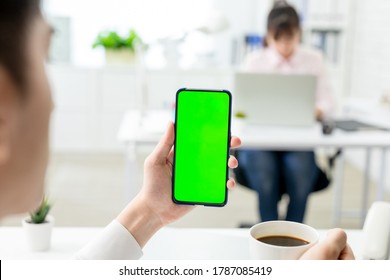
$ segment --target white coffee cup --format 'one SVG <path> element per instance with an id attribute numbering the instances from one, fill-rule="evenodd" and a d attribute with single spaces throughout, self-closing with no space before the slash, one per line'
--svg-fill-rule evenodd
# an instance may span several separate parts
<path id="1" fill-rule="evenodd" d="M 298 259 L 305 252 L 319 241 L 319 233 L 313 228 L 307 225 L 300 223 L 285 221 L 270 221 L 268 222 L 264 222 L 254 225 L 250 230 L 250 254 L 252 259 L 273 260 L 291 260 Z M 287 236 L 306 241 L 308 243 L 304 245 L 294 246 L 287 246 L 271 245 L 258 240 L 257 239 L 264 237 L 268 237 L 270 236 Z"/>

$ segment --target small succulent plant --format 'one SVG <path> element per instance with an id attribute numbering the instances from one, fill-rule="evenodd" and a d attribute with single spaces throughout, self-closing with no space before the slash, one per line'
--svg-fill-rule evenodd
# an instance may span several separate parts
<path id="1" fill-rule="evenodd" d="M 44 197 L 38 209 L 33 212 L 30 212 L 31 223 L 36 224 L 46 223 L 46 218 L 51 208 L 51 205 L 48 200 L 47 197 Z"/>

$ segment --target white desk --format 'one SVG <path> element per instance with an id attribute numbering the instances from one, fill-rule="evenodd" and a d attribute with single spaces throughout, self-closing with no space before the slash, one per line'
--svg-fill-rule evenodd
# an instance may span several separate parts
<path id="1" fill-rule="evenodd" d="M 248 237 L 249 233 L 249 229 L 202 229 L 180 228 L 168 228 L 161 229 L 144 248 L 144 255 L 141 259 L 196 260 L 209 260 L 216 259 L 220 260 L 229 259 L 235 260 L 244 259 L 250 259 Z M 0 259 L 22 259 L 26 260 L 35 259 L 73 259 L 76 252 L 101 231 L 103 228 L 87 228 L 57 227 L 53 229 L 52 244 L 51 249 L 46 252 L 30 252 L 27 247 L 23 230 L 21 227 L 6 227 L 0 229 Z M 361 230 L 347 230 L 349 243 L 354 251 L 356 258 L 360 258 Z M 327 230 L 319 230 L 322 239 L 325 235 Z"/>
<path id="2" fill-rule="evenodd" d="M 354 132 L 352 133 L 336 130 L 330 135 L 323 135 L 320 126 L 309 128 L 291 128 L 257 127 L 246 126 L 238 121 L 233 120 L 232 131 L 232 135 L 238 135 L 242 141 L 242 147 L 247 148 L 256 148 L 278 150 L 311 150 L 322 147 L 345 148 L 365 148 L 367 152 L 361 210 L 359 213 L 362 225 L 368 208 L 368 199 L 369 176 L 371 153 L 372 148 L 380 148 L 382 152 L 380 174 L 376 198 L 378 200 L 383 200 L 385 188 L 386 154 L 387 150 L 390 146 L 390 133 L 381 131 L 376 131 Z M 165 111 L 152 111 L 141 118 L 139 111 L 132 110 L 127 112 L 122 121 L 118 134 L 118 139 L 122 142 L 126 144 L 127 173 L 127 192 L 130 199 L 134 197 L 137 191 L 134 186 L 137 186 L 139 181 L 137 176 L 141 173 L 137 170 L 136 155 L 137 157 L 136 148 L 142 145 L 155 145 L 159 140 L 166 127 L 168 121 L 172 119 L 172 113 Z M 334 226 L 338 226 L 343 215 L 342 205 L 344 162 L 344 157 L 342 153 L 339 161 L 335 183 L 333 213 Z"/>

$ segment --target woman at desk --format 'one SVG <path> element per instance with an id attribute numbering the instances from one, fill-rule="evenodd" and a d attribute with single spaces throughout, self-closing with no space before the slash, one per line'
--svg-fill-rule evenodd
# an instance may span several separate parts
<path id="1" fill-rule="evenodd" d="M 42 198 L 45 174 L 48 160 L 49 126 L 51 112 L 53 108 L 50 88 L 45 70 L 45 63 L 48 53 L 52 31 L 40 12 L 40 0 L 1 0 L 0 5 L 0 218 L 13 214 L 31 211 L 37 206 Z M 180 218 L 195 207 L 174 204 L 171 197 L 172 159 L 174 136 L 174 127 L 170 122 L 164 135 L 145 163 L 143 187 L 139 194 L 104 230 L 100 235 L 78 253 L 78 259 L 136 259 L 142 256 L 142 248 L 153 235 L 162 227 Z M 312 259 L 339 258 L 349 249 L 345 233 L 339 230 L 332 231 L 326 240 L 308 252 L 304 257 Z M 231 138 L 231 147 L 238 147 L 241 141 L 236 137 Z M 228 162 L 229 167 L 236 168 L 238 163 L 235 158 L 231 157 Z M 234 188 L 234 180 L 228 179 L 227 188 Z"/>
<path id="2" fill-rule="evenodd" d="M 287 193 L 289 197 L 289 203 L 285 219 L 291 221 L 302 222 L 304 218 L 308 196 L 312 191 L 319 173 L 315 160 L 314 151 L 274 151 L 252 150 L 241 150 L 238 155 L 239 162 L 249 187 L 258 192 L 259 202 L 259 210 L 262 221 L 276 220 L 280 218 L 278 212 L 278 203 L 282 194 Z M 321 120 L 332 111 L 332 99 L 329 84 L 325 74 L 324 64 L 322 55 L 317 51 L 305 49 L 299 46 L 301 34 L 300 19 L 295 9 L 284 1 L 280 1 L 275 4 L 268 16 L 266 37 L 264 41 L 264 48 L 248 55 L 242 67 L 244 71 L 253 72 L 270 72 L 288 74 L 313 74 L 317 76 L 316 108 L 315 107 L 316 119 Z"/>

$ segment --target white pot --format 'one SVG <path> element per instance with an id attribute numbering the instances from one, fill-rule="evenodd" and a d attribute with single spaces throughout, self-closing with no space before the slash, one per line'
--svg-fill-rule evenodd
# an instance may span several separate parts
<path id="1" fill-rule="evenodd" d="M 22 220 L 22 225 L 25 231 L 27 241 L 29 248 L 33 251 L 46 251 L 50 248 L 51 242 L 52 229 L 54 225 L 54 217 L 48 215 L 45 222 L 40 224 L 34 224 L 29 221 L 31 221 L 30 217 L 26 217 L 26 218 Z"/>
<path id="2" fill-rule="evenodd" d="M 135 63 L 135 53 L 128 49 L 120 49 L 116 50 L 106 49 L 105 52 L 106 59 L 106 63 L 109 65 L 131 65 Z"/>

